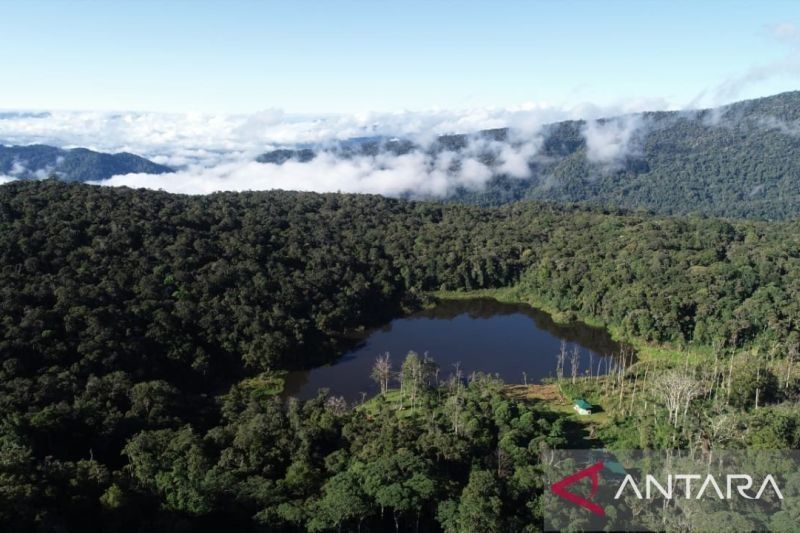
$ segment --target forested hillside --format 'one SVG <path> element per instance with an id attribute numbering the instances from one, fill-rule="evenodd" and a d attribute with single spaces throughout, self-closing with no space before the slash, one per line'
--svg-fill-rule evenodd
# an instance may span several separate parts
<path id="1" fill-rule="evenodd" d="M 20 179 L 41 179 L 53 177 L 66 181 L 93 181 L 104 180 L 116 175 L 135 173 L 163 174 L 173 172 L 171 168 L 153 162 L 130 153 L 120 153 L 112 154 L 97 152 L 83 148 L 65 149 L 45 145 L 7 146 L 0 145 L 0 174 Z"/>
<path id="2" fill-rule="evenodd" d="M 273 396 L 280 370 L 330 361 L 340 353 L 348 331 L 377 324 L 425 301 L 427 291 L 511 287 L 563 313 L 602 322 L 639 341 L 701 346 L 749 347 L 780 353 L 797 345 L 800 322 L 800 224 L 650 216 L 582 207 L 523 202 L 497 208 L 399 201 L 376 196 L 277 192 L 182 196 L 150 191 L 46 181 L 6 183 L 0 190 L 0 523 L 14 529 L 68 527 L 84 530 L 240 526 L 267 530 L 382 529 L 519 530 L 537 518 L 535 456 L 541 446 L 561 446 L 566 438 L 559 417 L 508 399 L 490 377 L 434 387 L 423 361 L 410 357 L 400 406 L 414 398 L 402 415 L 383 397 L 354 410 L 324 395 L 308 404 L 282 403 Z"/>
<path id="3" fill-rule="evenodd" d="M 556 159 L 542 168 L 540 180 L 524 193 L 524 197 L 560 201 L 583 201 L 629 208 L 641 208 L 667 214 L 698 213 L 713 216 L 777 219 L 800 217 L 800 91 L 756 100 L 746 101 L 715 109 L 692 112 L 658 112 L 622 117 L 634 129 L 622 158 L 608 162 L 593 163 L 587 159 L 586 141 L 580 134 L 583 122 L 564 123 L 553 126 L 545 140 L 545 154 Z"/>
<path id="4" fill-rule="evenodd" d="M 592 121 L 578 120 L 546 125 L 537 132 L 496 129 L 469 134 L 445 135 L 426 145 L 400 139 L 381 137 L 360 138 L 317 147 L 307 146 L 277 150 L 263 154 L 258 158 L 259 162 L 281 164 L 289 160 L 308 162 L 323 150 L 344 158 L 398 155 L 421 152 L 433 157 L 448 150 L 465 157 L 475 157 L 492 170 L 493 175 L 483 188 L 459 188 L 446 198 L 451 201 L 494 206 L 524 199 L 546 200 L 564 203 L 579 202 L 620 208 L 649 210 L 661 214 L 700 214 L 710 216 L 775 220 L 800 217 L 800 92 L 791 92 L 707 110 L 641 113 Z M 539 148 L 528 158 L 529 172 L 527 177 L 513 177 L 503 172 L 500 164 L 504 148 L 518 149 L 526 142 Z"/>

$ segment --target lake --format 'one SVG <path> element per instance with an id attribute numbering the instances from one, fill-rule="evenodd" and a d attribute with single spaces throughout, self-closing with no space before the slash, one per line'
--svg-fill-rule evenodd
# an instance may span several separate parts
<path id="1" fill-rule="evenodd" d="M 421 356 L 426 353 L 439 364 L 441 380 L 454 373 L 454 364 L 459 363 L 464 376 L 477 372 L 496 374 L 507 383 L 536 383 L 543 378 L 556 376 L 557 357 L 563 339 L 570 352 L 575 345 L 580 349 L 580 375 L 588 371 L 590 361 L 596 375 L 599 363 L 601 374 L 606 370 L 605 358 L 619 353 L 621 346 L 611 338 L 606 330 L 580 323 L 556 324 L 547 313 L 523 304 L 509 304 L 486 298 L 459 300 L 442 300 L 435 307 L 393 320 L 383 327 L 367 332 L 357 345 L 332 364 L 288 374 L 283 395 L 306 399 L 315 395 L 319 388 L 328 388 L 332 394 L 344 396 L 349 401 L 361 399 L 363 393 L 372 397 L 380 388 L 370 377 L 371 370 L 377 356 L 389 351 L 394 370 L 398 371 L 408 351 L 415 351 Z M 570 358 L 568 354 L 563 373 L 570 376 Z"/>

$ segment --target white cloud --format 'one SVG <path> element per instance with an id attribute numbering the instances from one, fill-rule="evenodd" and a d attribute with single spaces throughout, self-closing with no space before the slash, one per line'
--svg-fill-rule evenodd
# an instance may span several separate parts
<path id="1" fill-rule="evenodd" d="M 756 119 L 756 124 L 760 127 L 767 130 L 776 130 L 786 135 L 795 136 L 800 135 L 800 122 L 796 121 L 783 121 L 771 116 L 763 116 Z"/>
<path id="2" fill-rule="evenodd" d="M 587 158 L 592 162 L 607 164 L 613 164 L 621 161 L 634 150 L 633 136 L 643 124 L 640 115 L 629 115 L 609 120 L 597 121 L 592 120 L 587 122 L 582 132 L 586 140 L 587 148 Z"/>
<path id="3" fill-rule="evenodd" d="M 608 107 L 583 105 L 567 108 L 544 103 L 528 103 L 512 108 L 499 108 L 386 113 L 369 112 L 350 115 L 297 115 L 278 110 L 268 110 L 248 115 L 174 114 L 139 112 L 110 113 L 57 111 L 41 113 L 0 113 L 0 144 L 49 144 L 66 148 L 79 146 L 106 152 L 131 152 L 179 170 L 175 175 L 118 175 L 103 184 L 143 187 L 189 193 L 206 193 L 223 190 L 255 190 L 276 188 L 322 191 L 366 192 L 393 195 L 408 193 L 419 196 L 445 195 L 458 186 L 476 190 L 482 188 L 492 175 L 499 173 L 522 179 L 530 176 L 528 164 L 538 151 L 542 141 L 538 133 L 542 125 L 561 120 L 608 116 L 647 109 L 658 104 L 653 101 L 641 101 Z M 309 163 L 288 162 L 281 166 L 258 164 L 253 161 L 258 154 L 278 147 L 306 143 L 321 147 L 333 141 L 366 136 L 398 137 L 413 140 L 422 150 L 397 157 L 385 153 L 377 157 L 337 158 L 329 153 L 323 153 Z M 502 142 L 471 135 L 466 149 L 460 151 L 457 165 L 455 154 L 425 152 L 440 134 L 467 133 L 502 127 L 511 127 L 514 135 Z M 600 158 L 614 158 L 628 138 L 626 131 L 607 133 L 605 127 L 596 127 L 589 132 L 593 139 L 599 135 L 601 144 L 593 144 L 592 154 Z M 484 163 L 486 154 L 492 154 L 495 162 L 492 169 Z"/>
<path id="4" fill-rule="evenodd" d="M 480 189 L 491 176 L 491 170 L 475 159 L 467 158 L 455 171 L 451 167 L 455 158 L 455 153 L 446 152 L 433 156 L 418 151 L 398 156 L 383 154 L 375 157 L 361 156 L 346 160 L 326 151 L 307 163 L 289 161 L 281 165 L 246 162 L 225 163 L 211 167 L 194 167 L 167 176 L 148 174 L 131 174 L 114 177 L 101 183 L 108 185 L 122 185 L 166 190 L 174 193 L 205 194 L 217 191 L 234 191 L 280 189 L 325 192 L 347 192 L 372 193 L 395 196 L 410 192 L 420 196 L 443 196 L 462 186 L 472 189 Z"/>
<path id="5" fill-rule="evenodd" d="M 24 164 L 17 160 L 13 161 L 9 174 L 12 176 L 17 177 L 25 173 L 27 170 Z"/>
<path id="6" fill-rule="evenodd" d="M 277 110 L 268 110 L 247 115 L 173 114 L 142 112 L 123 112 L 119 113 L 56 111 L 45 113 L 0 113 L 0 144 L 49 144 L 62 147 L 84 147 L 108 152 L 127 151 L 165 163 L 180 166 L 200 162 L 205 164 L 239 159 L 241 155 L 260 153 L 274 146 L 299 143 L 319 143 L 332 140 L 375 135 L 411 137 L 423 142 L 441 134 L 474 132 L 483 129 L 510 127 L 529 133 L 536 132 L 544 123 L 577 118 L 596 118 L 647 109 L 655 101 L 643 101 L 633 105 L 629 103 L 602 108 L 585 104 L 569 108 L 542 103 L 530 103 L 510 108 L 501 108 L 384 113 L 371 112 L 348 115 L 296 115 Z"/>

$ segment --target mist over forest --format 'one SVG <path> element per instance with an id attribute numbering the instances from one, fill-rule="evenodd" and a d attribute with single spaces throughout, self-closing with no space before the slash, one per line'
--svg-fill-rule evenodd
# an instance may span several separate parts
<path id="1" fill-rule="evenodd" d="M 0 390 L 0 531 L 15 533 L 306 533 L 488 533 L 556 531 L 797 531 L 800 518 L 800 22 L 789 2 L 630 1 L 427 2 L 297 1 L 110 2 L 0 1 Z"/>

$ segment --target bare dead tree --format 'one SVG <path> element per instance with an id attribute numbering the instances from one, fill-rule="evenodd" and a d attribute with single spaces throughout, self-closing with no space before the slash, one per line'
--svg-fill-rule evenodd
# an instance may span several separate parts
<path id="1" fill-rule="evenodd" d="M 729 363 L 729 367 L 727 380 L 726 385 L 726 405 L 729 404 L 730 397 L 731 391 L 732 376 L 733 370 L 734 356 L 735 355 L 731 354 Z"/>
<path id="2" fill-rule="evenodd" d="M 579 372 L 580 358 L 579 347 L 576 345 L 574 345 L 571 354 L 570 363 L 571 367 L 571 371 L 572 383 L 575 384 Z"/>
<path id="3" fill-rule="evenodd" d="M 372 369 L 371 376 L 372 379 L 379 384 L 382 395 L 387 392 L 392 373 L 392 368 L 389 351 L 377 357 Z"/>
<path id="4" fill-rule="evenodd" d="M 421 371 L 421 379 L 423 384 L 430 387 L 434 382 L 434 378 L 438 383 L 438 373 L 439 369 L 438 365 L 426 350 L 423 357 Z"/>
<path id="5" fill-rule="evenodd" d="M 621 353 L 622 357 L 622 361 L 617 374 L 617 385 L 619 388 L 619 394 L 617 403 L 621 408 L 622 405 L 625 387 L 625 375 L 627 370 L 628 358 L 628 354 L 627 350 L 624 346 Z"/>
<path id="6" fill-rule="evenodd" d="M 787 369 L 786 376 L 784 384 L 784 389 L 788 389 L 793 365 L 798 353 L 798 344 L 792 341 L 787 350 Z"/>
<path id="7" fill-rule="evenodd" d="M 677 428 L 680 420 L 680 414 L 683 410 L 683 418 L 685 422 L 689 406 L 692 400 L 704 392 L 702 385 L 692 375 L 676 370 L 671 370 L 661 376 L 655 385 L 663 400 L 668 411 L 669 421 L 673 426 Z"/>
<path id="8" fill-rule="evenodd" d="M 705 413 L 705 421 L 702 426 L 710 448 L 715 448 L 724 447 L 730 442 L 734 440 L 740 435 L 735 416 L 725 413 L 714 413 L 716 414 Z"/>
<path id="9" fill-rule="evenodd" d="M 632 392 L 632 394 L 629 406 L 628 413 L 631 414 L 633 413 L 633 409 L 637 390 L 638 378 L 639 375 L 638 368 L 634 378 L 634 382 Z"/>
<path id="10" fill-rule="evenodd" d="M 457 362 L 456 366 L 456 372 L 450 378 L 448 382 L 448 397 L 446 402 L 447 410 L 451 423 L 452 430 L 455 435 L 459 435 L 461 428 L 461 422 L 463 407 L 463 391 L 464 387 L 461 374 L 460 366 Z"/>
<path id="11" fill-rule="evenodd" d="M 462 375 L 461 364 L 459 360 L 452 365 L 454 368 L 454 373 L 451 375 L 460 383 L 462 379 Z"/>
<path id="12" fill-rule="evenodd" d="M 557 356 L 557 360 L 556 375 L 558 380 L 560 381 L 563 379 L 564 371 L 564 365 L 567 353 L 566 341 L 562 340 L 560 346 L 560 350 Z"/>
<path id="13" fill-rule="evenodd" d="M 721 347 L 719 340 L 715 340 L 713 344 L 714 358 L 714 364 L 710 381 L 710 385 L 708 389 L 707 398 L 711 398 L 711 395 L 715 393 L 715 391 L 718 386 L 719 360 L 719 355 Z"/>
<path id="14" fill-rule="evenodd" d="M 425 377 L 424 364 L 416 352 L 410 351 L 407 356 L 401 367 L 400 376 L 401 386 L 401 390 L 408 394 L 411 401 L 411 409 L 414 410 L 418 396 L 423 386 Z"/>
<path id="15" fill-rule="evenodd" d="M 760 379 L 761 373 L 761 366 L 758 360 L 756 362 L 757 368 L 756 387 L 754 403 L 754 409 L 758 409 L 759 405 L 760 389 L 761 377 Z"/>
<path id="16" fill-rule="evenodd" d="M 609 385 L 611 384 L 612 376 L 615 370 L 616 361 L 609 357 L 606 361 L 606 370 L 604 382 L 604 396 L 608 397 L 610 393 L 609 392 Z"/>
<path id="17" fill-rule="evenodd" d="M 347 411 L 347 403 L 345 399 L 341 396 L 329 396 L 325 402 L 325 407 L 327 411 L 331 413 L 335 416 L 340 416 L 344 415 Z"/>

